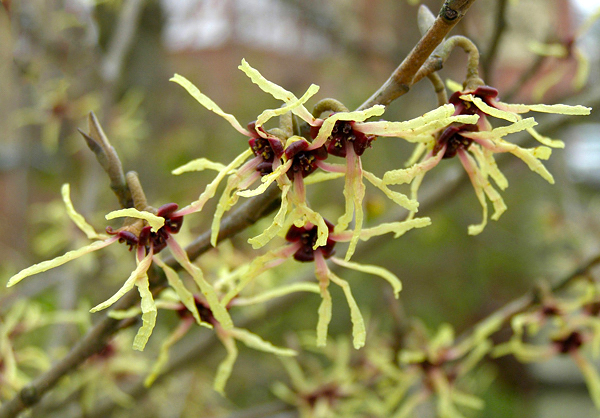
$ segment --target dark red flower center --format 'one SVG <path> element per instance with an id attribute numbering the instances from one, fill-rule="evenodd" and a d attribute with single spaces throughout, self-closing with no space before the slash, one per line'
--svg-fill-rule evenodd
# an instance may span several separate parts
<path id="1" fill-rule="evenodd" d="M 315 250 L 313 248 L 317 241 L 318 237 L 318 227 L 315 225 L 299 227 L 292 225 L 288 231 L 285 238 L 289 242 L 300 242 L 300 248 L 295 252 L 293 256 L 297 261 L 306 262 L 313 261 Z M 317 250 L 321 251 L 322 255 L 326 259 L 332 256 L 335 252 L 334 247 L 336 242 L 330 238 L 328 238 L 325 246 L 318 247 Z M 329 232 L 333 231 L 333 226 L 330 222 L 326 221 L 325 222 L 328 228 Z"/>
<path id="2" fill-rule="evenodd" d="M 290 180 L 294 179 L 296 173 L 300 173 L 303 178 L 314 172 L 317 168 L 317 162 L 326 159 L 328 155 L 326 148 L 324 146 L 314 150 L 306 150 L 310 145 L 307 141 L 299 140 L 289 145 L 284 152 L 287 158 L 293 160 L 290 168 L 287 172 L 287 175 Z"/>
<path id="3" fill-rule="evenodd" d="M 137 235 L 130 230 L 123 228 L 114 231 L 110 226 L 106 228 L 106 232 L 111 235 L 117 235 L 119 243 L 126 243 L 129 247 L 130 252 L 134 247 L 143 246 L 148 251 L 151 245 L 155 254 L 159 252 L 166 247 L 168 238 L 172 234 L 178 233 L 183 223 L 183 216 L 172 216 L 179 206 L 173 202 L 162 206 L 157 211 L 157 216 L 163 217 L 165 221 L 164 225 L 157 232 L 152 232 L 150 226 L 143 227 Z"/>
<path id="4" fill-rule="evenodd" d="M 560 353 L 565 354 L 569 353 L 577 349 L 583 345 L 583 337 L 579 332 L 575 331 L 571 333 L 565 338 L 552 340 L 553 342 L 558 349 Z"/>
<path id="5" fill-rule="evenodd" d="M 283 146 L 280 139 L 270 138 L 266 139 L 260 136 L 256 136 L 249 140 L 249 145 L 255 156 L 262 158 L 262 162 L 255 169 L 262 175 L 270 174 L 273 170 L 272 166 L 275 158 L 280 158 L 283 154 Z M 252 133 L 258 133 L 256 126 L 256 122 L 250 122 L 247 126 Z"/>
<path id="6" fill-rule="evenodd" d="M 446 159 L 454 157 L 457 153 L 459 149 L 467 150 L 474 140 L 465 137 L 460 134 L 463 132 L 471 132 L 478 131 L 478 126 L 471 124 L 459 124 L 457 125 L 451 125 L 444 130 L 438 138 L 433 150 L 433 155 L 436 155 L 445 145 L 446 149 L 442 158 Z"/>
<path id="7" fill-rule="evenodd" d="M 347 142 L 352 143 L 356 155 L 361 156 L 367 148 L 370 148 L 372 143 L 377 137 L 373 135 L 367 135 L 353 128 L 354 122 L 352 121 L 337 121 L 334 126 L 329 137 L 325 145 L 328 153 L 340 157 L 346 157 Z M 311 135 L 314 139 L 318 134 L 320 127 L 313 127 L 311 130 Z"/>

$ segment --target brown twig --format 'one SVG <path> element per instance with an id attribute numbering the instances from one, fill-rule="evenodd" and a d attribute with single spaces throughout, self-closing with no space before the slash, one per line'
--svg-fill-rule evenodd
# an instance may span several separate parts
<path id="1" fill-rule="evenodd" d="M 122 208 L 126 208 L 133 207 L 133 199 L 126 180 L 121 162 L 114 148 L 110 143 L 99 122 L 94 113 L 90 112 L 88 118 L 89 133 L 85 133 L 80 128 L 79 131 L 85 140 L 89 148 L 95 155 L 98 162 L 108 175 L 110 182 L 110 186 L 116 196 Z"/>
<path id="2" fill-rule="evenodd" d="M 399 97 L 408 92 L 413 84 L 413 79 L 421 67 L 449 32 L 462 18 L 475 0 L 446 0 L 433 24 L 396 70 L 392 74 L 388 80 L 366 101 L 357 110 L 363 110 L 378 104 L 386 106 Z"/>

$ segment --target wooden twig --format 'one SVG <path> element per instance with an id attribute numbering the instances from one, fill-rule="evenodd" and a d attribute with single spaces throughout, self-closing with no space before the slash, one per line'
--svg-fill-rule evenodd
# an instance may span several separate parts
<path id="1" fill-rule="evenodd" d="M 432 53 L 450 31 L 462 18 L 475 0 L 446 0 L 433 24 L 396 70 L 392 74 L 388 80 L 367 100 L 357 110 L 363 110 L 378 104 L 386 106 L 399 97 L 408 92 L 413 84 L 413 78 Z"/>

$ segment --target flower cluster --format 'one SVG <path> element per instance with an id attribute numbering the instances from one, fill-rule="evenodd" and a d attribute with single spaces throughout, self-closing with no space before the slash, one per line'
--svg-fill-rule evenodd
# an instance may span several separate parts
<path id="1" fill-rule="evenodd" d="M 147 273 L 153 262 L 164 270 L 170 284 L 176 291 L 187 308 L 192 312 L 198 323 L 201 322 L 192 294 L 177 276 L 166 272 L 170 269 L 158 258 L 158 253 L 166 247 L 170 249 L 174 257 L 187 272 L 192 276 L 219 320 L 226 329 L 232 327 L 231 319 L 227 311 L 219 302 L 213 288 L 203 277 L 201 270 L 190 261 L 186 253 L 173 237 L 182 228 L 183 216 L 174 214 L 178 206 L 172 203 L 161 206 L 158 210 L 147 211 L 130 208 L 113 211 L 105 216 L 108 220 L 122 217 L 126 218 L 123 226 L 115 230 L 110 227 L 105 228 L 108 236 L 98 233 L 74 208 L 70 198 L 70 187 L 66 183 L 62 188 L 62 197 L 70 217 L 78 227 L 91 239 L 96 240 L 88 245 L 55 258 L 30 266 L 10 278 L 7 285 L 9 287 L 28 277 L 62 265 L 84 255 L 101 249 L 115 243 L 125 243 L 136 255 L 136 267 L 119 290 L 111 298 L 91 309 L 92 313 L 108 308 L 136 286 L 141 296 L 142 325 L 134 340 L 133 349 L 143 350 L 156 323 L 157 309 L 153 298 Z"/>
<path id="2" fill-rule="evenodd" d="M 592 109 L 583 106 L 555 105 L 529 105 L 507 104 L 498 100 L 498 90 L 488 86 L 479 86 L 473 90 L 457 91 L 450 97 L 449 102 L 454 105 L 456 115 L 474 115 L 479 117 L 476 123 L 453 123 L 432 135 L 420 137 L 418 145 L 409 163 L 410 167 L 387 172 L 383 178 L 385 184 L 399 184 L 411 182 L 412 199 L 416 199 L 419 187 L 425 174 L 444 159 L 458 157 L 470 179 L 483 210 L 483 219 L 481 223 L 469 226 L 468 232 L 472 235 L 480 234 L 487 223 L 488 211 L 486 198 L 490 200 L 494 208 L 493 220 L 497 220 L 507 208 L 503 200 L 490 181 L 491 177 L 499 189 L 504 190 L 508 185 L 507 179 L 498 168 L 493 154 L 510 152 L 526 163 L 528 167 L 550 183 L 554 183 L 554 179 L 541 162 L 549 158 L 552 148 L 563 148 L 565 143 L 541 135 L 533 128 L 538 123 L 532 118 L 523 119 L 520 114 L 532 111 L 572 115 L 588 115 Z M 525 130 L 543 145 L 533 148 L 523 148 L 504 139 L 506 135 Z M 508 126 L 493 128 L 488 119 L 489 116 L 511 122 Z M 426 154 L 419 163 L 413 164 L 422 154 Z"/>

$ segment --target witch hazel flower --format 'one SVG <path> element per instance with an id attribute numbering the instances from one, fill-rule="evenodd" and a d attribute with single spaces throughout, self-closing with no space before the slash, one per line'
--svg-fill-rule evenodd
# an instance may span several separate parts
<path id="1" fill-rule="evenodd" d="M 531 111 L 572 115 L 588 115 L 592 109 L 584 106 L 554 105 L 542 105 L 506 104 L 497 99 L 498 91 L 490 86 L 480 86 L 474 88 L 455 92 L 449 100 L 455 107 L 455 115 L 474 115 L 480 117 L 476 123 L 453 123 L 433 135 L 421 137 L 407 168 L 395 170 L 386 173 L 383 178 L 385 184 L 402 184 L 411 182 L 411 197 L 416 200 L 419 187 L 425 174 L 440 163 L 441 159 L 448 159 L 457 156 L 468 175 L 475 190 L 476 195 L 483 209 L 483 218 L 482 223 L 468 226 L 468 234 L 475 235 L 481 233 L 487 223 L 488 214 L 487 199 L 491 202 L 494 208 L 493 220 L 497 220 L 506 209 L 504 201 L 489 179 L 493 179 L 497 187 L 501 190 L 508 188 L 508 181 L 498 168 L 493 154 L 509 152 L 521 159 L 533 171 L 553 185 L 554 179 L 540 160 L 547 160 L 551 154 L 551 148 L 563 148 L 565 143 L 541 135 L 533 128 L 538 124 L 532 117 L 523 119 L 521 114 Z M 523 148 L 504 139 L 506 135 L 525 130 L 544 145 L 532 148 Z M 507 126 L 492 128 L 487 116 L 503 119 L 512 123 Z M 424 154 L 420 162 L 415 161 Z"/>
<path id="2" fill-rule="evenodd" d="M 338 276 L 329 269 L 326 260 L 330 260 L 339 266 L 378 276 L 384 279 L 390 283 L 397 298 L 402 287 L 399 279 L 391 272 L 381 267 L 370 265 L 364 265 L 334 257 L 336 242 L 349 242 L 353 236 L 353 231 L 345 231 L 338 233 L 333 232 L 333 224 L 325 220 L 329 232 L 324 245 L 318 245 L 319 235 L 319 227 L 308 222 L 302 226 L 290 225 L 285 238 L 288 244 L 270 251 L 252 261 L 249 266 L 231 279 L 236 279 L 227 293 L 221 301 L 222 305 L 233 302 L 248 284 L 264 272 L 277 266 L 291 258 L 299 262 L 313 262 L 322 300 L 318 313 L 319 317 L 317 327 L 317 345 L 322 346 L 326 345 L 328 326 L 332 316 L 332 300 L 328 289 L 331 281 L 342 288 L 350 309 L 351 320 L 353 325 L 353 344 L 356 349 L 364 346 L 366 338 L 366 330 L 363 317 L 351 291 L 349 283 Z M 430 224 L 430 218 L 419 218 L 408 221 L 385 223 L 373 228 L 366 228 L 361 231 L 361 240 L 367 240 L 374 236 L 392 233 L 397 237 L 411 229 L 424 227 Z"/>
<path id="3" fill-rule="evenodd" d="M 292 97 L 285 106 L 277 109 L 267 109 L 260 114 L 255 122 L 248 124 L 248 129 L 243 128 L 234 116 L 225 112 L 215 103 L 184 77 L 176 74 L 171 80 L 181 85 L 202 105 L 225 119 L 240 133 L 249 138 L 249 148 L 227 165 L 212 162 L 204 158 L 194 160 L 172 171 L 177 175 L 190 171 L 198 171 L 206 169 L 212 169 L 218 171 L 218 175 L 205 189 L 198 199 L 176 213 L 180 216 L 201 211 L 206 202 L 214 196 L 220 183 L 228 176 L 227 185 L 220 198 L 212 224 L 211 243 L 216 246 L 221 219 L 224 213 L 236 203 L 240 195 L 233 192 L 240 190 L 245 190 L 262 177 L 262 185 L 256 190 L 255 194 L 261 194 L 276 179 L 282 170 L 276 171 L 281 165 L 281 159 L 284 154 L 284 148 L 285 140 L 292 135 L 280 129 L 268 131 L 262 126 L 274 117 L 285 115 L 295 111 L 319 90 L 319 86 L 311 85 L 305 94 L 299 99 L 289 93 Z M 271 175 L 275 170 L 277 175 Z"/>
<path id="4" fill-rule="evenodd" d="M 174 257 L 193 278 L 224 327 L 228 328 L 232 326 L 231 318 L 226 310 L 219 302 L 212 286 L 203 278 L 201 270 L 190 262 L 185 251 L 172 236 L 180 230 L 184 218 L 174 214 L 178 206 L 174 203 L 164 205 L 152 211 L 130 208 L 113 211 L 106 215 L 107 220 L 124 217 L 126 218 L 124 226 L 116 230 L 106 227 L 107 235 L 97 233 L 81 214 L 76 212 L 71 201 L 69 184 L 62 186 L 62 196 L 69 216 L 79 228 L 91 239 L 96 240 L 88 245 L 55 258 L 31 266 L 12 276 L 7 283 L 8 288 L 28 277 L 55 268 L 89 253 L 99 250 L 115 243 L 124 243 L 135 253 L 136 267 L 119 290 L 111 298 L 91 309 L 92 313 L 108 308 L 136 286 L 141 296 L 142 325 L 133 341 L 133 348 L 142 351 L 148 341 L 156 322 L 157 309 L 149 287 L 148 270 L 154 260 L 159 266 L 163 265 L 157 257 L 158 253 L 166 247 L 170 249 Z M 170 280 L 170 284 L 181 296 L 182 301 L 188 301 L 187 306 L 200 321 L 195 305 L 189 302 L 189 292 L 181 281 Z"/>
<path id="5" fill-rule="evenodd" d="M 374 174 L 363 169 L 361 157 L 377 137 L 401 137 L 410 141 L 437 130 L 453 122 L 474 123 L 479 118 L 474 115 L 456 115 L 452 103 L 438 108 L 412 120 L 400 122 L 377 121 L 373 122 L 364 122 L 369 118 L 381 115 L 386 108 L 378 105 L 366 110 L 350 112 L 346 110 L 332 113 L 324 119 L 317 119 L 312 122 L 311 134 L 314 138 L 309 150 L 325 146 L 329 154 L 347 159 L 342 169 L 345 175 L 344 195 L 346 199 L 346 212 L 339 218 L 334 231 L 339 232 L 346 230 L 354 217 L 354 231 L 345 257 L 348 261 L 354 252 L 361 234 L 364 216 L 362 205 L 365 194 L 363 178 L 379 189 L 389 198 L 397 204 L 413 212 L 417 211 L 418 205 L 417 201 L 387 187 L 383 180 Z"/>

